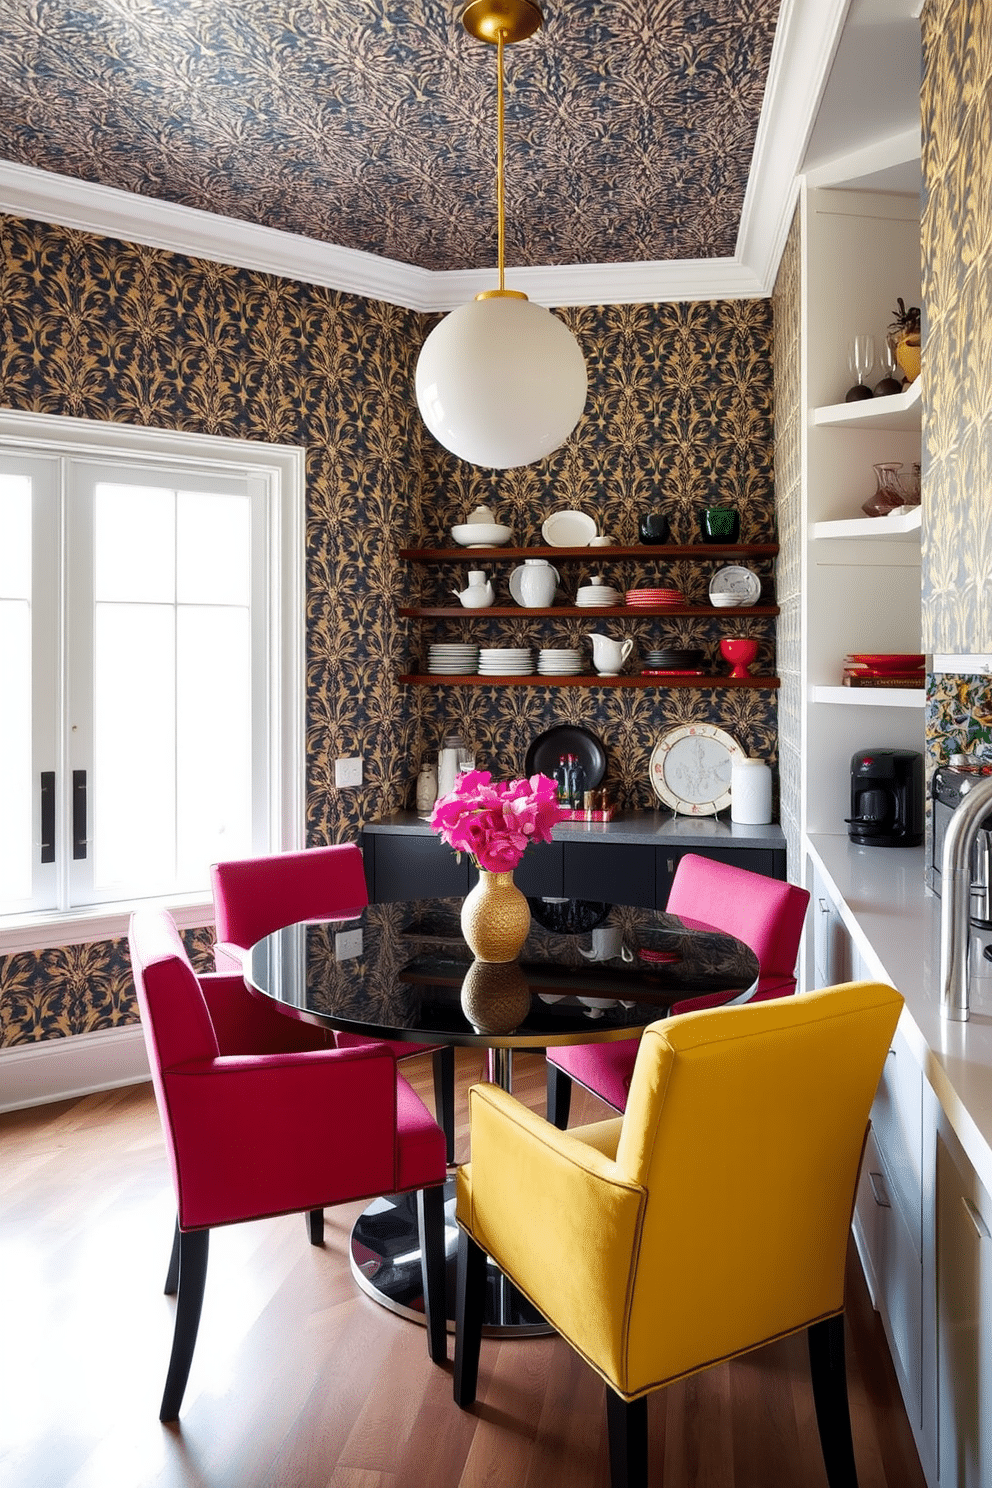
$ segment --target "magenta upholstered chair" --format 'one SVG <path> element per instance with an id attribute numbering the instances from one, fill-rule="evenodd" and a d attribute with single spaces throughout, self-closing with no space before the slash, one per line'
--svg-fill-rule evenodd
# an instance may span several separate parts
<path id="1" fill-rule="evenodd" d="M 209 1232 L 212 1227 L 407 1190 L 417 1190 L 429 1353 L 440 1362 L 446 1355 L 443 1194 L 446 1168 L 444 1134 L 413 1090 L 397 1072 L 393 1054 L 380 1043 L 361 1048 L 258 1052 L 222 1046 L 217 1028 L 233 1029 L 228 1014 L 242 977 L 215 973 L 196 977 L 173 921 L 166 912 L 147 910 L 133 915 L 129 933 L 131 959 L 146 1046 L 176 1194 L 179 1244 L 169 1268 L 165 1292 L 178 1294 L 174 1339 L 160 1414 L 162 1421 L 178 1417 L 195 1345 L 206 1276 Z M 260 1005 L 258 1015 L 280 1022 L 283 1016 Z"/>
<path id="2" fill-rule="evenodd" d="M 756 953 L 760 976 L 749 1002 L 789 995 L 796 989 L 795 968 L 809 897 L 807 890 L 698 854 L 686 853 L 678 862 L 665 910 L 690 923 L 703 924 L 735 936 Z M 573 1079 L 619 1111 L 624 1112 L 639 1041 L 634 1039 L 547 1050 L 547 1119 L 563 1130 L 567 1125 Z M 673 1004 L 671 1015 L 737 1000 L 737 993 L 712 993 Z"/>
<path id="3" fill-rule="evenodd" d="M 210 870 L 216 926 L 215 963 L 217 971 L 240 972 L 245 952 L 253 944 L 278 929 L 305 920 L 347 919 L 359 915 L 369 903 L 361 851 L 356 844 L 341 844 L 214 864 Z M 454 1048 L 390 1040 L 387 1044 L 397 1059 L 432 1052 L 435 1108 L 446 1137 L 447 1161 L 454 1161 Z M 344 1032 L 333 1037 L 337 1047 L 363 1046 L 375 1041 Z"/>

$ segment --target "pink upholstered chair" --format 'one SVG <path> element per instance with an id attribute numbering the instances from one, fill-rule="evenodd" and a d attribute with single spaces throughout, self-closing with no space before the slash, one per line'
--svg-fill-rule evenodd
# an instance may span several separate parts
<path id="1" fill-rule="evenodd" d="M 210 868 L 216 928 L 215 965 L 218 971 L 241 972 L 245 951 L 265 936 L 292 923 L 309 920 L 344 919 L 358 916 L 368 903 L 362 855 L 357 844 L 342 844 L 219 863 Z M 454 1161 L 454 1048 L 391 1040 L 387 1044 L 397 1060 L 429 1052 L 433 1054 L 434 1097 L 438 1121 L 445 1133 L 447 1161 Z M 333 1038 L 337 1047 L 355 1047 L 377 1042 L 355 1034 L 340 1033 Z"/>
<path id="2" fill-rule="evenodd" d="M 417 1190 L 428 1345 L 431 1358 L 440 1361 L 446 1356 L 443 1189 L 446 1172 L 444 1136 L 429 1112 L 397 1070 L 392 1053 L 380 1043 L 361 1048 L 258 1052 L 221 1041 L 219 1030 L 232 1037 L 231 1007 L 236 1005 L 241 975 L 195 975 L 173 921 L 166 912 L 147 910 L 132 916 L 128 940 L 145 1041 L 176 1194 L 178 1243 L 170 1266 L 165 1292 L 178 1294 L 174 1339 L 160 1414 L 162 1421 L 178 1417 L 195 1345 L 206 1277 L 209 1232 L 212 1227 L 406 1190 Z M 265 1035 L 264 1020 L 287 1021 L 259 1004 L 251 1034 Z"/>
<path id="3" fill-rule="evenodd" d="M 687 853 L 678 862 L 665 910 L 678 916 L 691 925 L 693 921 L 731 934 L 752 948 L 759 962 L 759 979 L 749 1002 L 790 995 L 796 989 L 795 968 L 809 896 L 805 889 L 697 854 Z M 547 1052 L 547 1118 L 560 1129 L 567 1127 L 572 1081 L 576 1081 L 619 1111 L 624 1112 L 639 1041 L 635 1039 L 551 1049 Z M 738 998 L 732 993 L 717 993 L 678 1001 L 670 1010 L 672 1014 L 716 1006 Z"/>

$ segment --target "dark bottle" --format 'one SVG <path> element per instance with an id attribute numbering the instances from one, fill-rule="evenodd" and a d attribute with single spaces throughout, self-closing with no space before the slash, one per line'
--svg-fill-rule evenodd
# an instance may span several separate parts
<path id="1" fill-rule="evenodd" d="M 568 806 L 568 792 L 567 761 L 566 756 L 561 755 L 554 770 L 554 777 L 557 789 L 557 796 L 559 804 L 563 806 Z"/>
<path id="2" fill-rule="evenodd" d="M 567 765 L 567 775 L 568 805 L 574 809 L 581 809 L 583 801 L 585 786 L 585 775 L 576 755 L 569 755 Z"/>

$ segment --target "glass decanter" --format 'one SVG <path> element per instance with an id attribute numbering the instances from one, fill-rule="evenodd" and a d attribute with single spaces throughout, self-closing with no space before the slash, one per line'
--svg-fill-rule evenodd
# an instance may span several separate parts
<path id="1" fill-rule="evenodd" d="M 876 476 L 876 489 L 872 496 L 862 504 L 862 510 L 870 517 L 884 516 L 905 503 L 905 496 L 899 481 L 899 473 L 902 468 L 902 462 L 880 462 L 873 466 Z"/>

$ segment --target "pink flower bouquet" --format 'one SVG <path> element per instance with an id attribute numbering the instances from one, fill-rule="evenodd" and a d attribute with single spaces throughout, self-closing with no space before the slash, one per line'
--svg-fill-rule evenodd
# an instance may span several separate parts
<path id="1" fill-rule="evenodd" d="M 452 791 L 436 802 L 430 820 L 431 827 L 456 851 L 468 853 L 479 869 L 494 872 L 509 872 L 515 869 L 529 844 L 551 841 L 553 826 L 567 814 L 558 804 L 556 782 L 543 775 L 494 784 L 489 771 L 471 771 L 459 776 Z"/>

